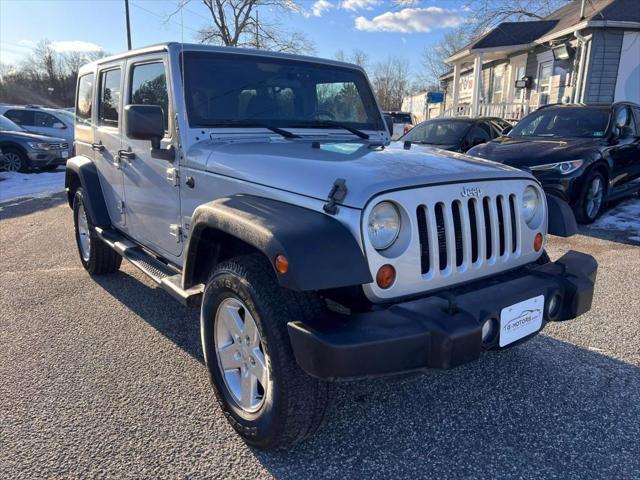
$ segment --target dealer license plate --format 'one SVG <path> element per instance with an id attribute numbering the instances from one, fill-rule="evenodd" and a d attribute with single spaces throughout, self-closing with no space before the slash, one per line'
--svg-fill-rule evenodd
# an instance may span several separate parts
<path id="1" fill-rule="evenodd" d="M 500 317 L 500 332 L 499 345 L 502 347 L 518 340 L 537 331 L 541 328 L 542 324 L 544 308 L 544 295 L 529 299 L 502 309 Z"/>
<path id="2" fill-rule="evenodd" d="M 69 154 L 70 153 L 66 150 L 63 150 L 61 153 L 61 157 L 66 159 L 67 157 L 68 159 Z"/>

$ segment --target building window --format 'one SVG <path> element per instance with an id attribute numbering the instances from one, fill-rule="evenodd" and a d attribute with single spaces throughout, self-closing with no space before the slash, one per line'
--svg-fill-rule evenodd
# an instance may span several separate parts
<path id="1" fill-rule="evenodd" d="M 522 65 L 513 66 L 514 75 L 512 80 L 514 85 L 516 81 L 521 80 L 525 77 L 525 65 L 521 64 Z M 521 102 L 524 98 L 525 88 L 514 88 L 514 92 L 513 99 L 517 102 Z"/>
<path id="2" fill-rule="evenodd" d="M 551 85 L 551 78 L 553 70 L 553 61 L 546 61 L 539 64 L 538 85 L 539 105 L 543 105 L 548 103 L 549 96 Z"/>
<path id="3" fill-rule="evenodd" d="M 501 66 L 492 68 L 491 77 L 490 103 L 501 103 L 502 101 L 503 82 L 504 76 L 504 66 Z"/>

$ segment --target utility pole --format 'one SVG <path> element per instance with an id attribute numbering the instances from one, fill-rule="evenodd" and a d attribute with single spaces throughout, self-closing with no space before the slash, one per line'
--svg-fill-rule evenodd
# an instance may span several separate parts
<path id="1" fill-rule="evenodd" d="M 128 0 L 124 0 L 125 6 L 126 22 L 127 42 L 128 46 L 128 50 L 132 50 L 131 37 L 130 25 L 129 8 L 129 2 Z"/>
<path id="2" fill-rule="evenodd" d="M 259 23 L 258 10 L 256 10 L 256 20 L 255 33 L 255 37 L 256 49 L 260 49 L 259 29 Z"/>

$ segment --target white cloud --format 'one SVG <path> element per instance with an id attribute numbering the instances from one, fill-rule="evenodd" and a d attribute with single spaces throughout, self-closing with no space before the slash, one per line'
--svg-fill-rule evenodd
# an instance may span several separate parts
<path id="1" fill-rule="evenodd" d="M 96 52 L 104 50 L 100 46 L 94 43 L 76 40 L 72 41 L 52 41 L 50 45 L 53 50 L 59 52 L 67 52 L 71 51 L 86 52 Z"/>
<path id="2" fill-rule="evenodd" d="M 370 9 L 375 6 L 381 3 L 380 0 L 343 0 L 340 5 L 343 10 L 349 10 L 353 11 L 363 9 Z"/>
<path id="3" fill-rule="evenodd" d="M 313 16 L 320 17 L 328 10 L 335 7 L 334 6 L 333 4 L 327 0 L 318 0 L 313 4 L 312 8 L 312 12 Z"/>
<path id="4" fill-rule="evenodd" d="M 18 42 L 20 45 L 30 47 L 35 46 L 35 42 L 30 40 L 23 39 Z"/>
<path id="5" fill-rule="evenodd" d="M 355 19 L 355 28 L 362 31 L 377 31 L 411 33 L 420 32 L 429 32 L 434 28 L 441 28 L 456 27 L 463 23 L 464 19 L 462 15 L 457 11 L 444 9 L 439 7 L 429 7 L 425 8 L 408 8 L 395 12 L 388 11 L 371 19 L 360 16 Z"/>

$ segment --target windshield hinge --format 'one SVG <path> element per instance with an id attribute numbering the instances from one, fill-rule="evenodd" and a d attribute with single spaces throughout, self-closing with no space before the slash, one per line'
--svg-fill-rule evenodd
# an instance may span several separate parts
<path id="1" fill-rule="evenodd" d="M 334 183 L 328 195 L 328 202 L 323 206 L 323 210 L 327 213 L 334 215 L 336 214 L 338 209 L 337 206 L 338 203 L 343 201 L 347 194 L 346 179 L 339 178 L 334 181 Z"/>

